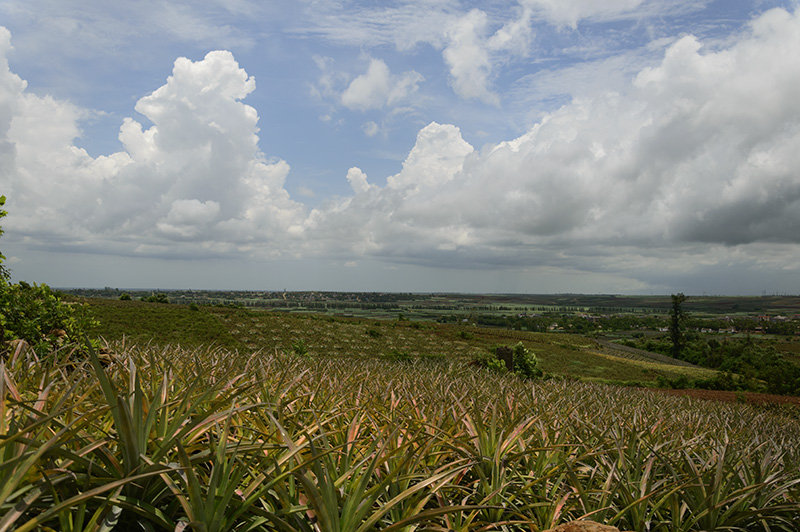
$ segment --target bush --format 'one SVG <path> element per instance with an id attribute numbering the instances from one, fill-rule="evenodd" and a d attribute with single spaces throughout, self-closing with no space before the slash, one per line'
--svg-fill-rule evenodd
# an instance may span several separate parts
<path id="1" fill-rule="evenodd" d="M 84 305 L 64 302 L 60 294 L 45 284 L 30 284 L 23 281 L 16 283 L 9 283 L 9 273 L 2 265 L 3 255 L 0 253 L 0 343 L 18 339 L 24 340 L 38 352 L 43 353 L 50 349 L 53 344 L 71 341 L 83 344 L 88 341 L 87 330 L 96 323 L 90 318 Z M 0 195 L 0 207 L 5 204 L 5 197 Z M 0 218 L 6 215 L 6 211 L 0 209 Z M 4 232 L 0 229 L 0 236 Z"/>
<path id="2" fill-rule="evenodd" d="M 87 330 L 95 324 L 84 305 L 63 302 L 60 294 L 45 284 L 38 285 L 22 282 L 11 285 L 4 280 L 0 282 L 0 340 L 7 341 L 18 339 L 24 340 L 38 352 L 49 349 L 53 343 L 68 341 L 84 343 L 88 340 Z"/>
<path id="3" fill-rule="evenodd" d="M 495 352 L 489 351 L 490 352 L 483 353 L 479 355 L 472 361 L 472 365 L 503 373 L 507 371 L 505 363 L 496 356 Z"/>
<path id="4" fill-rule="evenodd" d="M 518 342 L 513 348 L 513 371 L 521 377 L 530 378 L 537 378 L 542 377 L 543 372 L 538 366 L 538 360 L 535 354 L 524 346 L 522 342 Z"/>
<path id="5" fill-rule="evenodd" d="M 161 293 L 151 293 L 151 295 L 142 298 L 142 301 L 146 302 L 159 303 L 167 304 L 171 302 L 169 300 L 166 295 L 167 294 Z"/>
<path id="6" fill-rule="evenodd" d="M 486 362 L 486 368 L 490 370 L 502 373 L 508 371 L 503 361 L 495 357 L 489 357 Z"/>
<path id="7" fill-rule="evenodd" d="M 511 371 L 521 377 L 530 379 L 543 377 L 544 373 L 538 366 L 538 360 L 534 353 L 526 348 L 521 341 L 513 346 L 496 346 L 492 348 L 486 353 L 480 355 L 473 360 L 472 365 L 481 367 L 500 372 L 504 372 L 509 371 L 509 365 Z"/>
<path id="8" fill-rule="evenodd" d="M 124 292 L 119 296 L 119 300 L 125 301 L 129 301 L 132 299 L 129 293 Z"/>

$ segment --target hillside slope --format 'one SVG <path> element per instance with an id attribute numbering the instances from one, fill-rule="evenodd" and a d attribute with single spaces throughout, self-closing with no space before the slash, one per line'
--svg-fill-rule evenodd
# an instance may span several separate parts
<path id="1" fill-rule="evenodd" d="M 618 383 L 654 384 L 658 378 L 675 379 L 681 376 L 695 379 L 713 377 L 715 371 L 634 357 L 602 347 L 593 339 L 579 335 L 531 332 L 426 322 L 372 319 L 275 312 L 225 307 L 203 307 L 193 310 L 189 306 L 99 299 L 88 299 L 92 312 L 101 324 L 93 332 L 109 341 L 125 339 L 128 343 L 141 344 L 151 342 L 159 345 L 178 344 L 187 347 L 215 346 L 233 350 L 270 352 L 303 352 L 311 356 L 404 356 L 432 358 L 459 358 L 470 360 L 493 346 L 521 342 L 536 354 L 545 372 L 562 376 Z"/>

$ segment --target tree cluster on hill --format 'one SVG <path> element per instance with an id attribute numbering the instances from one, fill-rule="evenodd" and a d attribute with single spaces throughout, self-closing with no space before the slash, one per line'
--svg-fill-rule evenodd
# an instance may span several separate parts
<path id="1" fill-rule="evenodd" d="M 670 316 L 669 341 L 662 339 L 651 339 L 632 345 L 650 351 L 659 352 L 701 366 L 718 370 L 728 374 L 737 374 L 741 378 L 719 379 L 699 387 L 722 387 L 728 382 L 737 389 L 746 388 L 755 391 L 765 391 L 770 393 L 796 395 L 800 394 L 800 365 L 788 360 L 772 346 L 756 342 L 751 337 L 741 338 L 725 337 L 721 339 L 698 334 L 696 330 L 687 328 L 688 317 L 682 309 L 682 303 L 687 299 L 681 293 L 673 297 L 673 306 Z"/>

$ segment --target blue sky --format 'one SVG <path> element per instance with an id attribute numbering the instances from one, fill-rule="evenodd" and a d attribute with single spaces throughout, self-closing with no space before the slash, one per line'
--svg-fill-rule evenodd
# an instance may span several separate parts
<path id="1" fill-rule="evenodd" d="M 800 156 L 800 104 L 796 95 L 800 80 L 800 15 L 796 1 L 511 0 L 507 1 L 408 0 L 401 2 L 316 1 L 134 2 L 6 0 L 0 6 L 0 190 L 8 199 L 2 248 L 15 278 L 66 286 L 506 292 L 721 293 L 733 294 L 796 293 L 800 282 Z"/>

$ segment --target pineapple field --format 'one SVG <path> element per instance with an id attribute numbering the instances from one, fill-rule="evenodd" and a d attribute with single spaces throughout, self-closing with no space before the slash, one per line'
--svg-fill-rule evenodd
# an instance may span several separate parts
<path id="1" fill-rule="evenodd" d="M 128 336 L 98 312 L 108 338 L 89 346 L 62 342 L 43 352 L 17 342 L 0 364 L 0 531 L 9 530 L 281 530 L 290 531 L 444 530 L 543 530 L 580 517 L 634 531 L 755 530 L 800 530 L 800 419 L 796 406 L 713 402 L 594 382 L 592 371 L 585 370 L 582 381 L 567 377 L 573 355 L 585 366 L 615 357 L 593 351 L 586 338 L 562 335 L 503 337 L 516 332 L 457 328 L 357 320 L 333 320 L 222 309 L 144 307 L 122 318 L 133 335 Z M 530 380 L 469 365 L 471 354 L 490 344 L 522 341 L 538 355 L 550 379 Z M 662 370 L 653 363 L 619 358 L 599 376 L 628 365 L 633 375 Z M 163 321 L 170 312 L 198 317 L 195 321 Z M 149 343 L 142 338 L 148 326 L 152 331 Z"/>

